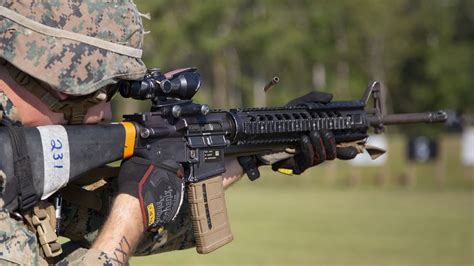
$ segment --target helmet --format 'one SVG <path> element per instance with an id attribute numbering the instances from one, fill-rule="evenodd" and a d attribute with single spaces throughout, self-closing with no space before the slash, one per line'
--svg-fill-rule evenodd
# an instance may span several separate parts
<path id="1" fill-rule="evenodd" d="M 0 57 L 27 74 L 49 85 L 54 89 L 67 94 L 80 96 L 90 94 L 107 85 L 115 83 L 119 79 L 141 79 L 147 70 L 141 59 L 144 32 L 140 15 L 132 1 L 123 0 L 46 1 L 42 0 L 0 0 Z"/>

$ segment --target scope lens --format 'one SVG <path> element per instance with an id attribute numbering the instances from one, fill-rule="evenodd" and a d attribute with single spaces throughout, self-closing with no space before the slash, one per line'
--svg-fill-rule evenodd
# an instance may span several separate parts
<path id="1" fill-rule="evenodd" d="M 166 79 L 159 82 L 161 88 L 164 93 L 168 93 L 171 92 L 172 88 L 172 85 L 170 81 Z"/>
<path id="2" fill-rule="evenodd" d="M 123 81 L 119 81 L 118 85 L 117 83 L 118 89 L 122 97 L 127 98 L 131 97 L 130 92 L 130 85 L 129 81 L 121 80 Z"/>

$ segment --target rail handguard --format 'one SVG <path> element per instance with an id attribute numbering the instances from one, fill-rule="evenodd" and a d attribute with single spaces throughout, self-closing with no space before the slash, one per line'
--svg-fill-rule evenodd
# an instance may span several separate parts
<path id="1" fill-rule="evenodd" d="M 198 90 L 201 83 L 200 76 L 193 67 L 166 76 L 156 69 L 149 70 L 143 81 L 121 81 L 116 85 L 122 96 L 138 99 L 150 99 L 152 103 L 151 111 L 147 112 L 125 115 L 123 123 L 104 125 L 46 126 L 24 129 L 34 180 L 34 186 L 38 196 L 44 199 L 71 182 L 98 167 L 117 160 L 138 156 L 157 162 L 171 159 L 183 165 L 185 172 L 185 181 L 188 186 L 188 200 L 192 209 L 194 231 L 198 253 L 208 253 L 231 241 L 232 235 L 228 221 L 220 175 L 225 171 L 224 156 L 255 155 L 281 151 L 295 146 L 303 135 L 315 130 L 332 130 L 338 145 L 357 145 L 361 150 L 366 149 L 375 156 L 382 151 L 365 147 L 369 128 L 374 128 L 375 133 L 381 133 L 386 125 L 413 123 L 432 123 L 445 121 L 448 117 L 444 111 L 423 113 L 382 115 L 379 82 L 371 82 L 361 100 L 349 101 L 335 101 L 327 103 L 309 103 L 297 106 L 250 108 L 237 108 L 226 110 L 212 110 L 206 104 L 194 104 L 191 99 Z M 4 128 L 0 128 L 0 149 L 1 163 L 8 177 L 13 174 L 12 147 L 8 133 Z M 15 182 L 7 182 L 4 199 L 10 210 L 19 208 L 14 196 L 17 190 Z M 372 108 L 367 105 L 372 97 L 374 104 Z"/>

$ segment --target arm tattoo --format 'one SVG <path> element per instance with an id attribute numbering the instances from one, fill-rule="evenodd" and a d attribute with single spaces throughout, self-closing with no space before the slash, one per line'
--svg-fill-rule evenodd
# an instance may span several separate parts
<path id="1" fill-rule="evenodd" d="M 123 236 L 117 248 L 115 248 L 113 255 L 116 257 L 111 259 L 122 265 L 125 265 L 128 260 L 128 254 L 131 250 L 131 247 L 128 241 L 125 236 Z"/>

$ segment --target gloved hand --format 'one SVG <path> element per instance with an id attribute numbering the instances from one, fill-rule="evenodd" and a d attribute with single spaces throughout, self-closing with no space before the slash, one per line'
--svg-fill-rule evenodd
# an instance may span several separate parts
<path id="1" fill-rule="evenodd" d="M 183 177 L 184 175 L 182 167 L 173 161 L 166 161 L 159 163 L 153 163 L 149 160 L 138 157 L 133 157 L 122 164 L 118 179 L 119 189 L 118 193 L 126 193 L 139 199 L 144 225 L 146 229 L 153 229 L 170 222 L 175 218 L 179 211 L 184 198 L 184 182 Z"/>
<path id="2" fill-rule="evenodd" d="M 266 160 L 262 160 L 255 156 L 249 156 L 239 157 L 239 162 L 251 180 L 254 180 L 259 177 L 258 166 L 267 164 L 271 164 L 274 171 L 278 171 L 287 174 L 300 174 L 310 167 L 320 164 L 326 160 L 333 160 L 337 158 L 345 160 L 353 159 L 358 153 L 357 149 L 350 147 L 341 148 L 336 146 L 334 135 L 331 131 L 311 131 L 308 135 L 302 136 L 300 141 L 293 156 L 286 154 L 273 156 L 278 158 L 279 156 L 284 158 L 276 162 L 270 162 Z M 321 92 L 312 92 L 290 101 L 287 105 L 292 106 L 302 105 L 314 103 L 329 103 L 332 99 L 332 94 Z"/>

